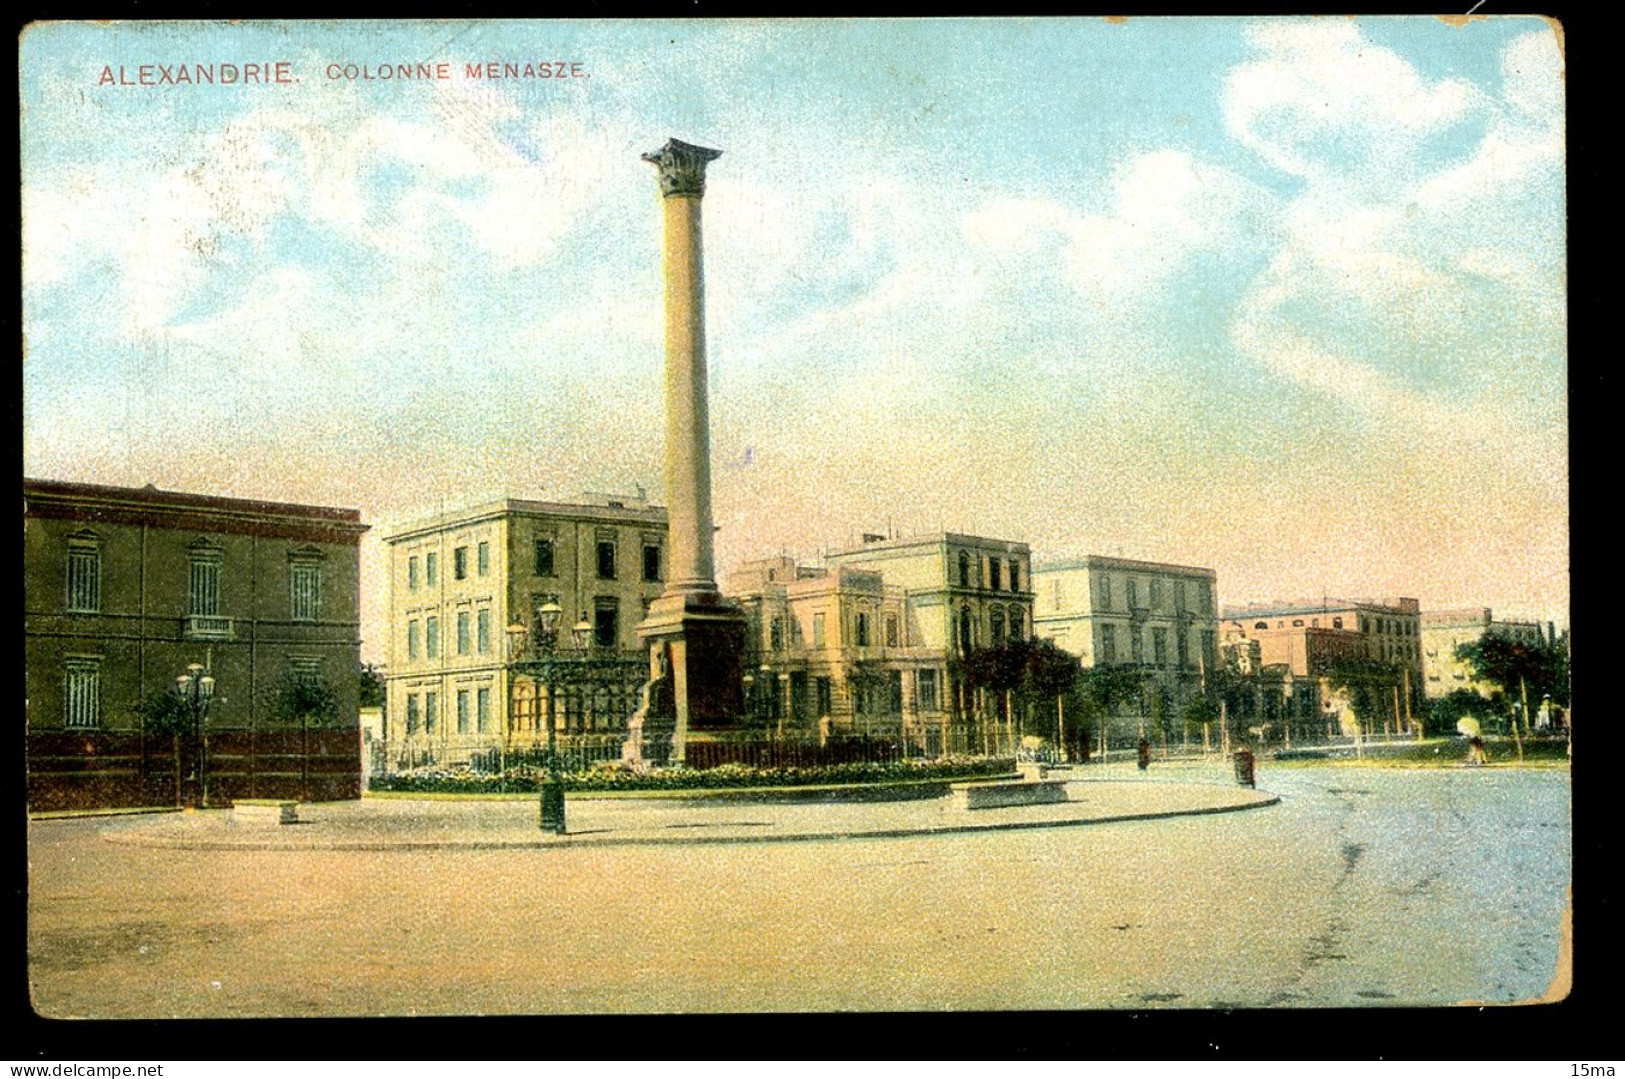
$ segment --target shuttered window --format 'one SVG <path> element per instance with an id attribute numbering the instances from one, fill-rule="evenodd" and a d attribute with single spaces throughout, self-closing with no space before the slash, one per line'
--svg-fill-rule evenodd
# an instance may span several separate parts
<path id="1" fill-rule="evenodd" d="M 100 723 L 100 659 L 68 659 L 65 665 L 64 690 L 64 725 L 70 728 L 84 729 L 98 727 Z"/>

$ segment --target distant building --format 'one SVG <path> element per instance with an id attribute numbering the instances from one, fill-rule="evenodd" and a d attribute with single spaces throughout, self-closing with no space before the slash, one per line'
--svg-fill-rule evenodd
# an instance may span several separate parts
<path id="1" fill-rule="evenodd" d="M 1374 660 L 1392 665 L 1397 674 L 1385 691 L 1394 694 L 1394 706 L 1385 710 L 1384 728 L 1394 731 L 1410 729 L 1416 720 L 1414 706 L 1421 694 L 1422 674 L 1419 601 L 1412 597 L 1378 600 L 1342 600 L 1338 599 L 1226 607 L 1223 614 L 1222 644 L 1232 655 L 1240 642 L 1256 642 L 1258 661 L 1264 671 L 1276 667 L 1299 683 L 1310 683 L 1287 711 L 1288 718 L 1310 721 L 1308 701 L 1317 700 L 1324 722 L 1352 731 L 1346 698 L 1326 680 L 1327 671 L 1342 659 Z"/>
<path id="2" fill-rule="evenodd" d="M 889 616 L 897 616 L 897 644 L 857 646 L 859 623 L 852 621 L 839 640 L 857 648 L 900 649 L 885 669 L 901 673 L 905 715 L 919 717 L 926 752 L 945 752 L 992 751 L 1004 720 L 1004 701 L 976 700 L 956 671 L 957 663 L 974 649 L 998 645 L 1011 638 L 1028 638 L 1032 631 L 1031 554 L 1026 543 L 946 532 L 905 538 L 867 536 L 860 547 L 825 555 L 831 573 L 858 570 L 880 575 L 877 586 L 849 574 L 838 578 L 837 593 L 853 597 L 844 608 L 853 618 L 866 604 L 882 620 L 870 629 L 882 643 L 892 640 Z M 858 589 L 870 589 L 871 600 L 856 600 Z M 873 661 L 873 654 L 855 658 Z"/>
<path id="3" fill-rule="evenodd" d="M 1424 690 L 1428 697 L 1443 697 L 1456 689 L 1467 688 L 1486 696 L 1500 688 L 1488 683 L 1474 681 L 1469 666 L 1456 658 L 1456 646 L 1476 642 L 1486 636 L 1494 636 L 1537 647 L 1547 643 L 1538 622 L 1494 619 L 1491 608 L 1484 607 L 1424 612 L 1421 617 L 1421 645 L 1423 654 Z"/>
<path id="4" fill-rule="evenodd" d="M 1126 704 L 1123 716 L 1134 720 L 1132 733 L 1137 738 L 1142 720 L 1161 715 L 1172 729 L 1178 730 L 1180 709 L 1202 690 L 1204 672 L 1214 670 L 1217 659 L 1216 573 L 1212 569 L 1097 555 L 1080 559 L 1039 564 L 1033 571 L 1035 634 L 1078 656 L 1085 667 L 1131 665 L 1145 673 L 1145 691 L 1138 700 Z"/>
<path id="5" fill-rule="evenodd" d="M 925 644 L 903 588 L 887 584 L 878 572 L 839 566 L 827 570 L 798 566 L 792 559 L 778 558 L 745 563 L 726 576 L 726 592 L 746 613 L 747 724 L 779 737 L 827 739 L 851 735 L 904 741 L 918 753 L 938 756 L 952 740 L 946 651 Z"/>
<path id="6" fill-rule="evenodd" d="M 197 803 L 206 784 L 211 805 L 249 796 L 325 800 L 359 797 L 361 764 L 357 720 L 359 652 L 359 539 L 366 530 L 357 511 L 164 491 L 24 479 L 25 678 L 29 804 L 34 810 Z M 189 737 L 179 749 L 172 737 L 145 729 L 141 703 L 172 688 L 192 663 L 206 666 L 215 688 L 201 740 Z M 320 682 L 337 699 L 336 717 L 313 728 L 277 704 L 291 682 Z"/>
<path id="7" fill-rule="evenodd" d="M 435 763 L 456 764 L 517 749 L 536 749 L 546 741 L 546 696 L 526 678 L 513 676 L 508 626 L 519 626 L 529 634 L 538 624 L 537 610 L 552 602 L 562 609 L 559 646 L 570 647 L 571 628 L 585 619 L 594 655 L 644 656 L 635 631 L 666 575 L 666 511 L 639 496 L 586 494 L 575 504 L 505 498 L 409 522 L 385 535 L 389 580 L 387 669 L 382 756 L 390 770 Z M 552 709 L 556 736 L 597 739 L 606 758 L 619 757 L 619 742 L 637 702 L 620 689 L 594 700 L 562 696 Z"/>

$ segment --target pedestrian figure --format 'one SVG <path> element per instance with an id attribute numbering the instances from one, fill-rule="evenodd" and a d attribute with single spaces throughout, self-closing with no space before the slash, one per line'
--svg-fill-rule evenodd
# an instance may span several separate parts
<path id="1" fill-rule="evenodd" d="M 1468 762 L 1473 765 L 1487 765 L 1488 759 L 1484 741 L 1480 735 L 1475 734 L 1469 740 L 1469 749 Z"/>
<path id="2" fill-rule="evenodd" d="M 1138 743 L 1138 766 L 1141 771 L 1147 770 L 1151 760 L 1151 746 L 1148 740 L 1143 736 Z"/>

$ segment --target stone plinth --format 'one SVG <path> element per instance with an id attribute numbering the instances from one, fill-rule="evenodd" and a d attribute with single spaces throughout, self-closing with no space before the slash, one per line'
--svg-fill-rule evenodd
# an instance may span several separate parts
<path id="1" fill-rule="evenodd" d="M 969 782 L 952 784 L 950 788 L 951 795 L 957 808 L 972 810 L 1065 802 L 1067 798 L 1064 779 L 1008 782 Z"/>

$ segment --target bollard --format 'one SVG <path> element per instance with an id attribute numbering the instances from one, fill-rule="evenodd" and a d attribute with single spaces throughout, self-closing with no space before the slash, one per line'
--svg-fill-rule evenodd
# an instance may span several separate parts
<path id="1" fill-rule="evenodd" d="M 1255 778 L 1255 759 L 1253 753 L 1247 749 L 1237 749 L 1233 756 L 1235 777 L 1238 785 L 1256 789 Z"/>

